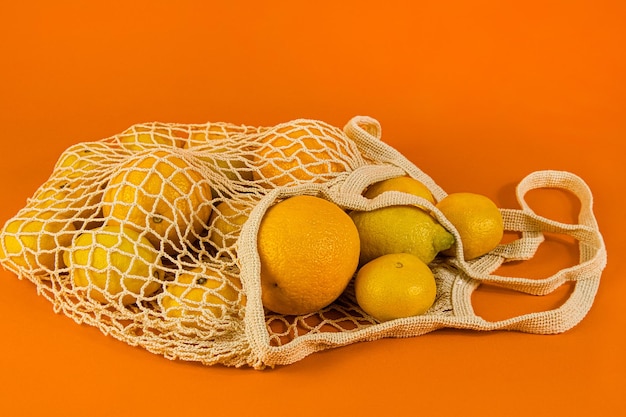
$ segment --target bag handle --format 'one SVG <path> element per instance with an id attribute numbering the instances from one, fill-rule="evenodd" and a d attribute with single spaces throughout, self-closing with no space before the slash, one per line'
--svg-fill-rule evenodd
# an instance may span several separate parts
<path id="1" fill-rule="evenodd" d="M 544 170 L 531 173 L 518 184 L 516 192 L 521 209 L 501 209 L 506 230 L 521 232 L 521 239 L 498 246 L 494 251 L 476 260 L 467 262 L 462 259 L 462 243 L 457 246 L 457 257 L 450 262 L 459 272 L 443 272 L 457 275 L 452 290 L 452 303 L 455 312 L 454 316 L 443 319 L 438 325 L 482 330 L 507 329 L 538 333 L 553 333 L 567 330 L 580 321 L 591 307 L 598 287 L 601 274 L 606 264 L 606 248 L 593 213 L 593 198 L 590 189 L 580 177 L 565 171 Z M 525 293 L 543 295 L 550 293 L 567 281 L 575 281 L 574 288 L 568 299 L 559 307 L 553 310 L 528 314 L 497 322 L 488 322 L 475 315 L 471 303 L 471 295 L 481 282 L 494 284 Z M 560 233 L 572 236 L 579 241 L 579 263 L 543 279 L 535 279 L 500 276 L 492 273 L 504 262 L 530 259 L 544 240 L 544 232 Z M 367 116 L 355 116 L 344 126 L 344 133 L 355 141 L 366 157 L 381 164 L 397 167 L 424 183 L 438 200 L 448 195 L 432 179 L 397 151 L 381 141 L 381 126 L 375 119 Z M 527 192 L 539 188 L 560 188 L 571 192 L 582 202 L 577 224 L 566 224 L 543 217 L 534 212 L 525 199 Z M 456 234 L 454 228 L 437 209 L 432 212 L 444 226 Z M 346 192 L 362 189 L 365 184 L 351 182 L 349 177 L 344 186 Z M 367 168 L 376 178 L 391 174 L 392 169 Z"/>
<path id="2" fill-rule="evenodd" d="M 584 279 L 595 271 L 602 270 L 606 264 L 606 248 L 592 209 L 593 199 L 590 189 L 581 178 L 571 173 L 562 171 L 536 171 L 527 176 L 517 185 L 517 197 L 522 209 L 501 209 L 505 230 L 521 232 L 522 238 L 507 244 L 501 245 L 482 259 L 466 262 L 459 257 L 453 262 L 473 279 L 505 286 L 512 289 L 536 295 L 543 295 L 549 293 L 567 281 L 575 281 Z M 543 232 L 557 233 L 571 236 L 579 242 L 580 257 L 578 264 L 558 271 L 549 277 L 538 279 L 500 276 L 491 273 L 505 261 L 530 259 L 543 241 Z M 542 188 L 557 188 L 572 192 L 582 202 L 577 224 L 562 223 L 536 214 L 527 203 L 525 196 L 529 191 Z"/>
<path id="3" fill-rule="evenodd" d="M 518 184 L 516 192 L 521 209 L 501 209 L 506 230 L 522 232 L 521 239 L 499 247 L 491 253 L 474 262 L 465 262 L 461 256 L 457 256 L 458 267 L 466 271 L 475 279 L 499 284 L 521 291 L 539 295 L 549 293 L 568 280 L 576 280 L 580 275 L 584 276 L 595 269 L 603 269 L 606 262 L 606 250 L 593 213 L 593 196 L 588 186 L 580 177 L 565 171 L 544 170 L 531 173 Z M 368 171 L 367 175 L 350 175 L 341 186 L 341 191 L 350 194 L 363 189 L 366 185 L 363 178 L 374 178 L 378 180 L 385 177 L 401 175 L 402 171 L 423 182 L 431 191 L 434 197 L 438 200 L 448 195 L 433 179 L 418 168 L 397 150 L 381 141 L 382 131 L 379 121 L 367 116 L 354 116 L 344 127 L 345 134 L 355 141 L 364 156 L 379 163 L 375 165 L 367 165 L 357 169 Z M 580 264 L 562 271 L 550 277 L 541 280 L 498 276 L 490 274 L 505 261 L 530 259 L 544 240 L 543 232 L 552 232 L 570 235 L 579 240 L 581 256 Z M 572 192 L 581 202 L 581 210 L 579 214 L 579 224 L 570 224 L 562 223 L 540 216 L 533 211 L 525 200 L 525 195 L 530 191 L 538 188 L 559 188 Z M 437 209 L 432 211 L 448 230 L 455 232 L 454 228 Z M 462 246 L 457 244 L 457 254 L 462 253 Z"/>
<path id="4" fill-rule="evenodd" d="M 600 278 L 607 261 L 606 248 L 592 209 L 593 199 L 589 188 L 581 178 L 571 173 L 562 171 L 538 171 L 530 174 L 520 182 L 517 188 L 517 196 L 522 210 L 502 209 L 506 230 L 522 232 L 522 238 L 511 243 L 499 246 L 496 250 L 475 262 L 467 262 L 459 259 L 454 262 L 460 271 L 452 293 L 453 304 L 457 313 L 465 318 L 462 323 L 472 323 L 471 327 L 484 330 L 507 329 L 535 333 L 556 333 L 564 331 L 576 325 L 590 309 L 599 285 Z M 560 306 L 551 310 L 527 314 L 495 322 L 488 322 L 475 315 L 471 303 L 471 293 L 482 283 L 491 283 L 521 292 L 537 295 L 546 295 L 569 280 L 574 282 L 574 289 L 566 301 Z M 531 257 L 543 239 L 543 232 L 551 232 L 570 235 L 579 241 L 579 261 L 576 265 L 563 269 L 544 279 L 533 279 L 501 276 L 482 271 L 493 271 L 501 264 L 509 260 L 524 259 Z M 557 188 L 570 191 L 581 201 L 581 207 L 577 224 L 569 224 L 555 221 L 536 214 L 530 207 L 524 198 L 529 191 L 540 188 Z M 459 322 L 460 327 L 468 327 Z"/>
<path id="5" fill-rule="evenodd" d="M 390 169 L 394 167 L 400 167 L 403 172 L 408 174 L 421 182 L 428 187 L 435 198 L 439 200 L 448 195 L 431 177 L 417 167 L 411 162 L 400 152 L 392 147 L 381 141 L 382 131 L 380 124 L 378 121 L 368 116 L 354 116 L 343 128 L 345 134 L 354 141 L 364 157 L 373 161 L 382 169 Z M 363 170 L 370 170 L 377 168 L 367 166 L 359 167 Z M 350 187 L 347 183 L 345 188 Z M 358 178 L 358 175 L 351 177 Z M 397 173 L 396 176 L 401 174 Z"/>

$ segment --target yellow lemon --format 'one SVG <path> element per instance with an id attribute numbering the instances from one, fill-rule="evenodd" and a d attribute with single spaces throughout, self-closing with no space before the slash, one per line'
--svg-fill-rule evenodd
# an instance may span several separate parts
<path id="1" fill-rule="evenodd" d="M 406 193 L 421 197 L 434 204 L 435 201 L 429 189 L 421 182 L 409 176 L 404 176 L 402 177 L 398 177 L 392 178 L 375 183 L 369 186 L 364 194 L 365 197 L 371 199 L 387 191 L 397 191 Z"/>
<path id="2" fill-rule="evenodd" d="M 117 136 L 118 140 L 124 148 L 133 151 L 140 151 L 161 146 L 178 148 L 182 147 L 185 141 L 183 132 L 178 130 L 169 128 L 166 124 L 160 123 L 152 123 L 148 124 L 134 125 L 127 129 Z"/>
<path id="3" fill-rule="evenodd" d="M 215 318 L 222 318 L 233 305 L 240 301 L 241 284 L 238 277 L 205 267 L 199 266 L 192 270 L 183 272 L 172 282 L 167 284 L 161 301 L 165 314 L 169 317 L 185 317 L 190 319 L 182 321 L 186 325 L 198 328 L 197 322 L 194 318 L 205 314 Z"/>
<path id="4" fill-rule="evenodd" d="M 299 315 L 312 313 L 328 305 L 341 295 L 356 271 L 359 258 L 359 241 L 357 229 L 346 213 L 337 205 L 319 197 L 302 195 L 288 198 L 275 204 L 267 210 L 263 217 L 258 231 L 257 242 L 261 266 L 262 303 L 267 309 L 280 314 Z"/>
<path id="5" fill-rule="evenodd" d="M 29 201 L 28 206 L 38 209 L 48 209 L 52 211 L 56 211 L 67 217 L 71 217 L 76 220 L 87 219 L 92 219 L 98 216 L 99 212 L 99 205 L 102 199 L 104 185 L 104 181 L 95 182 L 94 179 L 78 178 L 70 178 L 66 179 L 53 177 L 42 185 L 35 194 Z"/>
<path id="6" fill-rule="evenodd" d="M 94 218 L 98 213 L 98 206 L 102 198 L 103 188 L 106 182 L 107 170 L 115 159 L 120 157 L 114 145 L 98 142 L 85 142 L 70 146 L 65 150 L 55 165 L 52 175 L 36 192 L 29 201 L 28 206 L 38 208 L 47 208 L 61 212 L 65 216 L 77 219 Z"/>
<path id="7" fill-rule="evenodd" d="M 158 253 L 147 238 L 135 230 L 117 226 L 106 226 L 82 232 L 73 241 L 71 246 L 63 254 L 64 261 L 70 269 L 71 278 L 76 288 L 86 290 L 89 297 L 99 302 L 106 303 L 111 299 L 120 302 L 124 305 L 129 305 L 145 297 L 149 297 L 161 288 L 164 276 Z"/>
<path id="8" fill-rule="evenodd" d="M 198 158 L 207 164 L 210 169 L 223 174 L 229 179 L 235 181 L 251 181 L 253 177 L 252 155 L 250 141 L 244 140 L 242 135 L 255 135 L 260 129 L 243 125 L 238 125 L 227 123 L 210 123 L 201 127 L 192 129 L 184 146 L 187 149 L 192 149 Z"/>
<path id="9" fill-rule="evenodd" d="M 127 160 L 111 179 L 104 191 L 102 210 L 104 217 L 109 224 L 127 224 L 139 231 L 147 231 L 147 238 L 159 249 L 163 243 L 164 249 L 169 252 L 181 249 L 185 244 L 196 240 L 203 231 L 211 213 L 211 187 L 203 175 L 201 170 L 176 154 L 160 150 L 152 152 L 141 153 Z"/>
<path id="10" fill-rule="evenodd" d="M 55 211 L 46 210 L 42 211 L 30 209 L 23 209 L 5 224 L 0 234 L 0 258 L 9 260 L 19 267 L 33 273 L 41 273 L 46 274 L 64 267 L 60 254 L 64 248 L 69 246 L 75 233 L 75 229 L 71 221 L 58 215 Z"/>
<path id="11" fill-rule="evenodd" d="M 212 211 L 209 223 L 209 233 L 208 238 L 214 248 L 219 251 L 226 252 L 230 252 L 231 257 L 235 255 L 234 248 L 240 233 L 241 228 L 248 218 L 250 208 L 242 202 L 238 202 L 227 200 L 218 204 Z"/>
<path id="12" fill-rule="evenodd" d="M 435 278 L 429 267 L 417 257 L 410 254 L 400 253 L 384 255 L 371 261 L 359 269 L 355 279 L 355 296 L 360 307 L 369 315 L 381 322 L 424 314 L 435 302 L 437 289 Z"/>
<path id="13" fill-rule="evenodd" d="M 454 242 L 454 237 L 430 215 L 418 207 L 400 205 L 402 206 L 390 206 L 369 211 L 354 211 L 349 214 L 358 229 L 361 245 L 360 265 L 362 265 L 380 256 L 395 253 L 409 253 L 415 255 L 425 263 L 430 263 L 440 251 L 450 248 Z"/>
<path id="14" fill-rule="evenodd" d="M 470 260 L 481 256 L 491 251 L 501 242 L 504 233 L 503 220 L 499 208 L 491 199 L 483 195 L 473 193 L 461 192 L 447 195 L 436 206 L 442 213 L 455 227 L 459 233 L 463 247 L 464 259 Z M 454 256 L 456 247 L 453 247 L 444 254 Z"/>
<path id="15" fill-rule="evenodd" d="M 258 129 L 256 128 L 243 125 L 237 125 L 229 123 L 217 122 L 219 123 L 209 123 L 192 128 L 187 142 L 186 147 L 190 147 L 199 146 L 211 141 L 230 139 L 239 135 L 247 135 L 257 133 Z"/>
<path id="16" fill-rule="evenodd" d="M 117 151 L 116 146 L 110 143 L 98 142 L 82 142 L 68 147 L 62 154 L 57 161 L 54 167 L 53 171 L 56 177 L 61 177 L 69 179 L 82 177 L 89 178 L 95 169 L 106 166 L 110 160 L 115 159 Z"/>

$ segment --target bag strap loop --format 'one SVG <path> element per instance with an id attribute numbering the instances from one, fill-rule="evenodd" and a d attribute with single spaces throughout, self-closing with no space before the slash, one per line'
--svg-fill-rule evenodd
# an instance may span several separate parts
<path id="1" fill-rule="evenodd" d="M 453 261 L 459 270 L 452 297 L 454 308 L 481 329 L 487 330 L 500 329 L 508 329 L 536 333 L 554 333 L 567 330 L 579 322 L 586 314 L 591 307 L 598 287 L 601 274 L 607 262 L 606 248 L 592 210 L 592 195 L 584 181 L 572 173 L 560 171 L 536 171 L 524 178 L 517 187 L 517 194 L 522 210 L 506 209 L 502 210 L 506 230 L 520 231 L 524 235 L 519 240 L 500 246 L 491 253 L 473 263 L 460 260 Z M 475 315 L 471 306 L 471 293 L 482 283 L 491 283 L 521 292 L 537 295 L 546 295 L 568 281 L 575 282 L 574 289 L 566 301 L 560 306 L 551 310 L 533 313 L 495 322 L 488 322 Z M 547 278 L 536 279 L 500 276 L 492 274 L 504 261 L 530 259 L 543 240 L 543 232 L 551 232 L 569 235 L 578 240 L 580 256 L 579 261 L 576 265 L 562 269 Z M 530 207 L 524 198 L 528 191 L 540 188 L 558 188 L 570 191 L 581 201 L 581 207 L 577 224 L 562 223 L 537 215 Z"/>

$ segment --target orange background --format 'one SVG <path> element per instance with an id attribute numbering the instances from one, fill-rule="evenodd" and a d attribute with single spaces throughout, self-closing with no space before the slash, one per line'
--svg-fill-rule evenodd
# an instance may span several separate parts
<path id="1" fill-rule="evenodd" d="M 504 415 L 508 416 L 607 415 L 623 408 L 623 389 L 626 379 L 624 231 L 626 107 L 626 3 L 622 1 L 320 1 L 312 2 L 108 1 L 3 2 L 0 6 L 0 190 L 0 222 L 8 220 L 50 173 L 59 154 L 72 143 L 109 137 L 136 123 L 152 121 L 194 123 L 214 120 L 265 126 L 301 117 L 320 119 L 341 127 L 354 115 L 369 115 L 383 124 L 383 140 L 399 150 L 449 192 L 470 191 L 489 195 L 502 207 L 517 207 L 513 188 L 526 174 L 539 169 L 567 170 L 584 178 L 595 195 L 595 212 L 608 249 L 608 262 L 593 308 L 579 325 L 560 335 L 542 336 L 508 332 L 437 331 L 420 337 L 362 343 L 315 354 L 295 364 L 263 372 L 170 361 L 139 348 L 133 348 L 56 313 L 31 283 L 0 270 L 0 416 L 62 415 L 67 416 L 187 415 L 191 413 L 219 415 Z M 475 312 L 490 320 L 558 306 L 567 297 L 568 287 L 544 297 L 523 296 L 483 286 L 474 296 Z M 507 272 L 524 276 L 546 276 L 577 261 L 571 242 L 550 239 L 534 259 Z M 560 220 L 574 221 L 576 203 L 565 193 L 547 192 L 529 196 L 538 212 Z"/>

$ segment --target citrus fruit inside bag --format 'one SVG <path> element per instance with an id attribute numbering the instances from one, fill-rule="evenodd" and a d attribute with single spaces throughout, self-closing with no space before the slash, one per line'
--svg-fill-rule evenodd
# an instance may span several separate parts
<path id="1" fill-rule="evenodd" d="M 504 229 L 521 233 L 519 240 L 499 245 L 476 259 L 465 259 L 462 235 L 436 205 L 448 195 L 435 181 L 381 140 L 380 124 L 370 117 L 356 116 L 341 129 L 317 120 L 298 119 L 267 128 L 218 123 L 194 124 L 154 123 L 136 125 L 113 137 L 72 145 L 61 155 L 49 179 L 38 188 L 21 210 L 5 223 L 0 235 L 0 261 L 3 267 L 36 284 L 39 293 L 52 302 L 54 310 L 134 346 L 139 346 L 168 358 L 259 369 L 292 363 L 320 350 L 383 337 L 410 337 L 446 327 L 480 330 L 506 329 L 538 333 L 560 333 L 579 323 L 592 304 L 606 260 L 606 249 L 593 214 L 591 192 L 582 180 L 569 172 L 537 171 L 520 182 L 517 192 L 522 209 L 499 209 Z M 354 277 L 364 248 L 347 213 L 414 206 L 428 217 L 444 243 L 432 254 L 424 255 L 436 284 L 425 308 L 418 315 L 382 321 L 363 311 L 356 299 Z M 489 323 L 474 314 L 470 300 L 471 292 L 483 281 L 538 295 L 547 294 L 566 281 L 577 282 L 569 299 L 557 309 Z M 547 231 L 571 235 L 580 242 L 580 264 L 544 279 L 510 278 L 492 274 L 504 262 L 531 258 Z M 315 310 L 287 310 L 280 314 L 267 308 L 271 287 L 264 286 L 262 264 L 274 255 L 283 271 L 291 268 L 316 277 L 317 292 L 291 288 Z M 582 202 L 578 224 L 562 224 L 536 215 L 524 201 L 524 193 L 543 186 L 571 190 Z M 384 190 L 365 197 L 367 187 L 385 180 L 407 177 L 418 180 L 423 189 L 417 193 Z M 311 243 L 305 237 L 288 241 L 291 229 L 302 233 L 311 228 L 310 237 L 330 242 L 326 252 L 306 254 Z M 269 220 L 281 202 L 306 195 L 290 208 L 301 215 L 281 226 L 280 214 Z M 286 282 L 272 284 L 286 292 Z M 331 281 L 335 275 L 343 280 L 339 285 Z M 448 248 L 446 257 L 436 252 Z"/>

